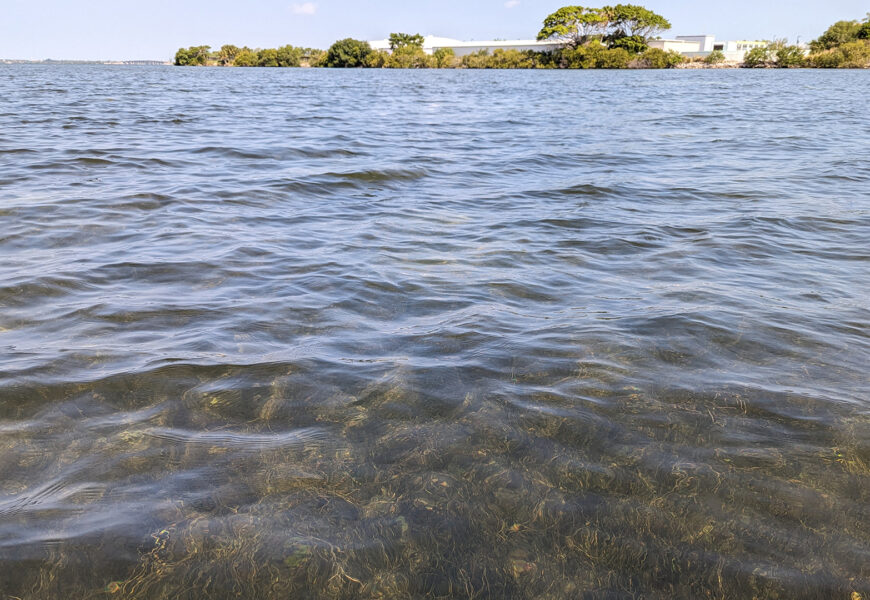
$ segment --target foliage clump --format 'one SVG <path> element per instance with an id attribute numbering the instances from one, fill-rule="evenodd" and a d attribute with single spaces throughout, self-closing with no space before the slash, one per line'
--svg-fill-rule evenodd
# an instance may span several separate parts
<path id="1" fill-rule="evenodd" d="M 811 66 L 817 68 L 870 68 L 870 12 L 863 23 L 856 20 L 850 21 L 839 21 L 827 29 L 818 39 L 811 42 L 810 47 L 812 52 L 806 61 Z"/>
<path id="2" fill-rule="evenodd" d="M 715 50 L 702 60 L 705 64 L 712 65 L 720 64 L 725 62 L 726 58 L 725 54 L 719 50 Z"/>
<path id="3" fill-rule="evenodd" d="M 643 52 L 649 38 L 671 28 L 670 22 L 662 16 L 642 6 L 627 4 L 619 4 L 600 8 L 589 8 L 575 5 L 563 7 L 547 17 L 537 37 L 540 41 L 553 41 L 576 47 L 594 40 L 605 42 L 609 46 L 621 47 L 631 52 Z"/>
<path id="4" fill-rule="evenodd" d="M 792 68 L 803 67 L 808 64 L 804 49 L 796 45 L 789 45 L 787 40 L 776 40 L 764 46 L 752 48 L 744 57 L 743 67 L 748 68 Z"/>
<path id="5" fill-rule="evenodd" d="M 324 66 L 332 68 L 353 68 L 364 67 L 368 57 L 373 51 L 368 42 L 347 38 L 334 43 L 328 50 L 325 57 Z"/>
<path id="6" fill-rule="evenodd" d="M 674 68 L 681 64 L 687 62 L 687 58 L 675 51 L 666 51 L 656 48 L 650 48 L 638 57 L 632 60 L 629 64 L 629 68 L 644 69 L 667 69 Z"/>

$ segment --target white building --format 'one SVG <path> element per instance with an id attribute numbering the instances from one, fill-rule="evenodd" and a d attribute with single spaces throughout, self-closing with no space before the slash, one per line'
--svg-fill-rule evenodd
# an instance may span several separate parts
<path id="1" fill-rule="evenodd" d="M 424 38 L 423 49 L 426 54 L 432 54 L 437 50 L 442 48 L 451 49 L 458 58 L 484 50 L 490 53 L 497 49 L 509 50 L 546 52 L 555 50 L 563 46 L 562 44 L 550 42 L 540 42 L 536 40 L 499 40 L 477 41 L 463 41 L 447 38 L 438 37 L 429 35 Z M 369 45 L 376 50 L 390 51 L 389 39 L 382 40 L 370 41 Z"/>
<path id="2" fill-rule="evenodd" d="M 704 58 L 714 51 L 721 51 L 725 56 L 726 60 L 736 62 L 742 62 L 747 52 L 754 48 L 767 46 L 767 42 L 761 41 L 750 41 L 744 40 L 717 42 L 713 35 L 704 35 L 700 36 L 678 36 L 674 39 L 664 39 L 652 40 L 647 44 L 652 48 L 658 48 L 666 51 L 672 50 L 691 58 Z"/>

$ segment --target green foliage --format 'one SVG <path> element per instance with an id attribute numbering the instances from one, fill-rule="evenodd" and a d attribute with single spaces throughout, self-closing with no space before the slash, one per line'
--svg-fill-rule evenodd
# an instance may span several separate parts
<path id="1" fill-rule="evenodd" d="M 488 68 L 489 60 L 490 56 L 488 50 L 480 50 L 480 51 L 469 54 L 462 57 L 460 62 L 461 68 L 474 69 L 484 69 Z"/>
<path id="2" fill-rule="evenodd" d="M 397 33 L 392 33 L 389 37 L 390 49 L 395 50 L 406 47 L 417 47 L 422 49 L 425 40 L 423 36 L 419 34 L 409 35 L 411 34 Z"/>
<path id="3" fill-rule="evenodd" d="M 644 69 L 664 69 L 673 68 L 687 61 L 685 57 L 678 53 L 673 51 L 666 51 L 656 48 L 650 48 L 637 58 L 636 58 L 629 63 L 629 68 Z"/>
<path id="4" fill-rule="evenodd" d="M 844 58 L 844 62 L 842 66 L 845 68 L 866 68 L 870 67 L 870 41 L 864 40 L 859 40 L 842 45 L 839 49 L 843 54 Z"/>
<path id="5" fill-rule="evenodd" d="M 617 38 L 611 41 L 610 48 L 620 48 L 625 50 L 631 54 L 639 54 L 645 52 L 648 48 L 646 40 L 643 36 L 637 35 Z"/>
<path id="6" fill-rule="evenodd" d="M 232 65 L 238 55 L 243 50 L 235 45 L 223 45 L 218 54 L 218 61 L 220 65 L 227 66 Z"/>
<path id="7" fill-rule="evenodd" d="M 531 52 L 524 52 L 512 49 L 496 49 L 490 58 L 487 68 L 500 69 L 530 69 L 535 67 L 535 62 Z"/>
<path id="8" fill-rule="evenodd" d="M 857 21 L 847 21 L 843 20 L 836 23 L 827 29 L 825 33 L 816 40 L 810 43 L 811 49 L 813 53 L 820 52 L 838 47 L 846 43 L 856 41 L 863 28 L 862 24 Z"/>
<path id="9" fill-rule="evenodd" d="M 564 7 L 551 14 L 544 20 L 543 27 L 538 34 L 537 39 L 542 41 L 547 40 L 564 43 L 572 47 L 576 47 L 587 42 L 594 37 L 601 37 L 606 33 L 607 22 L 601 10 L 574 5 Z"/>
<path id="10" fill-rule="evenodd" d="M 455 53 L 452 48 L 439 48 L 432 54 L 432 63 L 434 68 L 455 68 L 459 63 L 456 58 Z"/>
<path id="11" fill-rule="evenodd" d="M 425 54 L 421 46 L 413 45 L 403 45 L 395 49 L 388 57 L 385 66 L 389 68 L 409 69 L 414 68 L 427 68 L 431 58 Z"/>
<path id="12" fill-rule="evenodd" d="M 278 48 L 276 52 L 277 66 L 282 67 L 300 67 L 301 65 L 304 49 L 295 47 L 291 45 L 285 45 L 285 46 Z"/>
<path id="13" fill-rule="evenodd" d="M 259 60 L 258 54 L 247 48 L 243 48 L 236 57 L 233 64 L 237 67 L 253 67 L 258 66 Z"/>
<path id="14" fill-rule="evenodd" d="M 567 48 L 560 53 L 560 67 L 572 69 L 622 69 L 627 68 L 634 55 L 623 48 L 608 48 L 598 41 L 594 41 L 576 48 Z"/>
<path id="15" fill-rule="evenodd" d="M 363 66 L 366 68 L 385 68 L 388 64 L 391 58 L 390 53 L 383 50 L 377 50 L 368 54 L 364 60 Z"/>
<path id="16" fill-rule="evenodd" d="M 301 66 L 316 67 L 324 66 L 327 53 L 325 51 L 318 49 L 306 48 L 302 50 L 301 62 Z"/>
<path id="17" fill-rule="evenodd" d="M 846 60 L 844 53 L 838 48 L 811 55 L 808 59 L 809 64 L 815 68 L 840 68 L 845 64 Z"/>
<path id="18" fill-rule="evenodd" d="M 604 69 L 624 69 L 628 67 L 635 54 L 624 48 L 610 48 L 601 53 L 598 58 L 595 68 Z"/>
<path id="19" fill-rule="evenodd" d="M 351 68 L 364 67 L 367 56 L 373 52 L 368 42 L 348 38 L 335 43 L 329 48 L 324 62 L 324 66 L 332 68 Z"/>
<path id="20" fill-rule="evenodd" d="M 572 48 L 576 48 L 596 39 L 605 40 L 611 47 L 622 48 L 630 52 L 639 53 L 646 50 L 646 41 L 652 36 L 671 28 L 670 22 L 660 15 L 641 6 L 628 4 L 620 4 L 601 8 L 589 8 L 575 5 L 563 7 L 546 18 L 537 40 L 550 40 L 563 43 Z"/>
<path id="21" fill-rule="evenodd" d="M 257 66 L 264 67 L 279 67 L 277 49 L 265 49 L 258 52 Z"/>
<path id="22" fill-rule="evenodd" d="M 775 62 L 777 67 L 784 68 L 793 68 L 805 66 L 806 62 L 805 54 L 802 48 L 794 45 L 783 45 L 776 48 L 775 53 Z"/>
<path id="23" fill-rule="evenodd" d="M 175 66 L 205 66 L 208 62 L 210 58 L 210 46 L 194 46 L 187 48 L 182 48 L 178 50 L 175 56 Z"/>
<path id="24" fill-rule="evenodd" d="M 862 40 L 870 40 L 870 17 L 868 17 L 867 21 L 861 25 L 856 35 L 857 39 Z"/>
<path id="25" fill-rule="evenodd" d="M 726 58 L 725 54 L 721 51 L 715 50 L 708 55 L 708 56 L 704 58 L 704 63 L 711 65 L 720 64 L 725 62 Z"/>
<path id="26" fill-rule="evenodd" d="M 639 36 L 645 40 L 659 33 L 666 31 L 671 28 L 671 23 L 662 16 L 641 6 L 626 4 L 619 4 L 615 6 L 607 6 L 602 9 L 610 28 L 610 32 L 607 37 L 611 41 L 621 38 Z"/>
<path id="27" fill-rule="evenodd" d="M 747 52 L 744 58 L 743 66 L 746 68 L 762 68 L 770 66 L 773 59 L 772 53 L 770 47 L 759 47 L 753 48 Z"/>

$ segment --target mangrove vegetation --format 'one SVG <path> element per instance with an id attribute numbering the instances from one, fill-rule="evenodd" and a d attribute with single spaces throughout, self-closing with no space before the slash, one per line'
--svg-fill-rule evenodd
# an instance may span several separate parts
<path id="1" fill-rule="evenodd" d="M 438 48 L 430 53 L 424 50 L 424 38 L 420 34 L 392 33 L 389 38 L 389 50 L 372 48 L 369 42 L 348 38 L 337 41 L 326 51 L 289 45 L 278 48 L 256 49 L 226 44 L 216 51 L 207 45 L 179 49 L 175 56 L 175 64 L 180 66 L 293 67 L 421 69 L 425 68 L 502 69 L 660 69 L 693 66 L 697 67 L 740 66 L 750 68 L 870 68 L 870 12 L 864 20 L 840 21 L 832 25 L 817 39 L 806 45 L 789 44 L 786 39 L 774 40 L 748 51 L 740 64 L 727 61 L 726 54 L 718 50 L 704 56 L 690 59 L 676 52 L 650 47 L 650 42 L 672 27 L 668 19 L 642 6 L 626 4 L 597 8 L 567 5 L 547 16 L 537 36 L 538 41 L 549 42 L 548 51 L 497 49 L 491 52 L 485 49 L 459 56 L 451 48 Z"/>

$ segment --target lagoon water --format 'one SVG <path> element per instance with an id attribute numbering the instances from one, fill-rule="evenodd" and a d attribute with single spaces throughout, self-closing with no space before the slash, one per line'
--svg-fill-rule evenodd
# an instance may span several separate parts
<path id="1" fill-rule="evenodd" d="M 868 600 L 870 589 L 870 71 L 471 72 L 187 69 L 21 65 L 0 67 L 0 584 L 1 598 L 536 598 L 803 598 Z"/>

